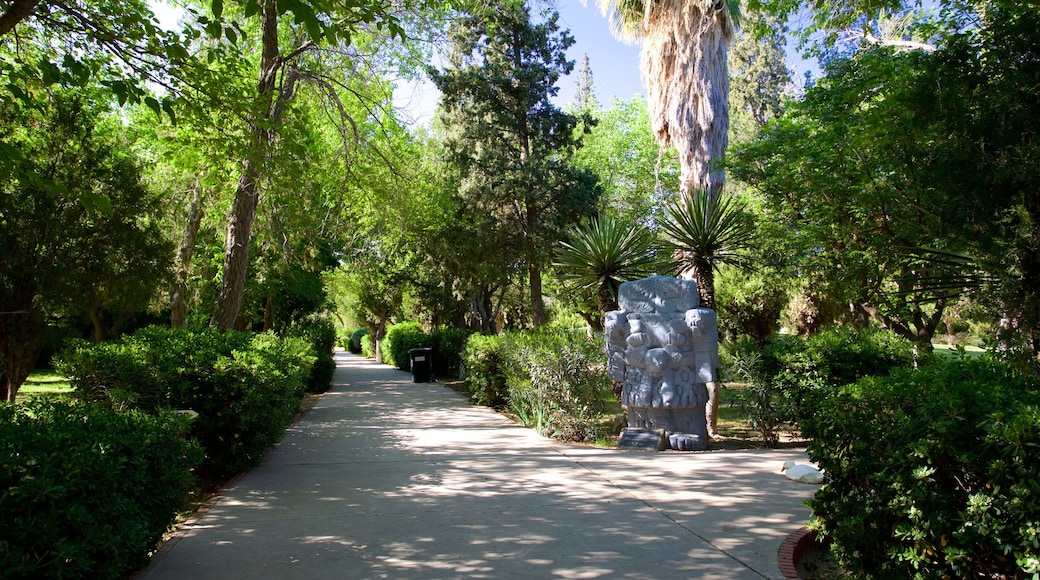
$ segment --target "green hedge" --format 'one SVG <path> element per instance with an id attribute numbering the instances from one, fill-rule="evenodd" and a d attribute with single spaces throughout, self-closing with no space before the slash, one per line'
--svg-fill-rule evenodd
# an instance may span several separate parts
<path id="1" fill-rule="evenodd" d="M 311 393 L 323 393 L 329 389 L 336 367 L 333 353 L 336 341 L 336 332 L 334 323 L 328 315 L 310 314 L 290 325 L 284 334 L 288 337 L 300 338 L 307 341 L 312 347 L 312 354 L 316 357 L 307 382 L 307 391 Z"/>
<path id="2" fill-rule="evenodd" d="M 361 328 L 354 331 L 350 336 L 347 347 L 348 351 L 354 354 L 362 354 L 362 338 L 368 334 L 368 330 L 364 328 Z"/>
<path id="3" fill-rule="evenodd" d="M 462 353 L 464 372 L 464 380 L 471 400 L 477 404 L 501 409 L 506 407 L 509 401 L 505 375 L 503 367 L 504 357 L 504 339 L 499 336 L 488 336 L 474 333 L 468 338 Z"/>
<path id="4" fill-rule="evenodd" d="M 192 423 L 191 435 L 198 438 L 206 450 L 205 471 L 217 478 L 230 476 L 258 463 L 265 449 L 278 440 L 298 409 L 315 359 L 307 342 L 297 338 L 279 338 L 273 335 L 232 332 L 222 333 L 209 327 L 199 330 L 150 327 L 115 341 L 94 345 L 84 342 L 76 342 L 59 354 L 57 369 L 69 378 L 78 396 L 87 400 L 100 401 L 115 408 L 138 408 L 152 411 L 167 408 L 194 410 L 201 415 Z"/>
<path id="5" fill-rule="evenodd" d="M 456 377 L 460 374 L 462 363 L 462 354 L 468 339 L 473 332 L 469 330 L 461 329 L 451 326 L 441 326 L 436 329 L 431 338 L 431 345 L 434 350 L 434 371 L 437 376 Z"/>
<path id="6" fill-rule="evenodd" d="M 121 578 L 140 568 L 173 521 L 195 479 L 190 470 L 201 462 L 203 452 L 197 442 L 184 436 L 189 424 L 185 417 L 168 412 L 157 415 L 134 411 L 121 413 L 93 404 L 39 400 L 18 405 L 0 404 L 0 570 L 2 578 Z"/>
<path id="7" fill-rule="evenodd" d="M 416 348 L 432 347 L 432 338 L 423 331 L 421 325 L 416 322 L 403 322 L 389 326 L 380 347 L 381 362 L 405 371 L 410 371 L 409 350 Z"/>
<path id="8" fill-rule="evenodd" d="M 825 483 L 810 502 L 818 527 L 831 538 L 842 562 L 860 578 L 1033 577 L 1040 571 L 1040 382 L 1033 376 L 1019 376 L 997 363 L 963 360 L 949 363 L 937 363 L 917 370 L 897 369 L 891 376 L 866 378 L 825 398 L 814 416 L 803 420 L 803 433 L 812 438 L 808 454 L 828 474 Z"/>

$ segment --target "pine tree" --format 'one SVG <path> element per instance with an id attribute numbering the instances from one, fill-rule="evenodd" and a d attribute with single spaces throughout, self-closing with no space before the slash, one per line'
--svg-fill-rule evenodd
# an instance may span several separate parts
<path id="1" fill-rule="evenodd" d="M 526 2 L 500 6 L 467 16 L 454 30 L 448 69 L 431 72 L 432 79 L 442 93 L 441 116 L 446 132 L 445 149 L 448 163 L 458 172 L 459 195 L 466 207 L 485 224 L 483 235 L 510 245 L 496 256 L 507 263 L 521 263 L 528 276 L 532 323 L 537 327 L 545 322 L 541 274 L 562 231 L 595 208 L 596 189 L 592 175 L 575 169 L 570 161 L 580 142 L 575 130 L 579 118 L 561 110 L 550 101 L 558 93 L 557 80 L 573 70 L 574 62 L 567 60 L 565 50 L 575 42 L 568 32 L 559 28 L 557 12 L 549 12 L 541 23 L 533 23 Z"/>

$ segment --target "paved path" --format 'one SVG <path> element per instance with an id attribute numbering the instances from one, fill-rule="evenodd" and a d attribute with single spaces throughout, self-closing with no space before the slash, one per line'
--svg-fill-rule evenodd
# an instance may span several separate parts
<path id="1" fill-rule="evenodd" d="M 286 435 L 257 468 L 244 476 L 195 524 L 185 528 L 157 554 L 144 576 L 148 579 L 379 578 L 533 578 L 736 579 L 781 578 L 775 555 L 785 536 L 803 524 L 809 514 L 803 502 L 817 487 L 791 482 L 778 473 L 784 460 L 808 461 L 799 450 L 683 453 L 625 451 L 574 446 L 548 440 L 490 410 L 470 405 L 461 395 L 435 383 L 412 384 L 409 374 L 354 356 L 338 352 L 334 386 Z"/>

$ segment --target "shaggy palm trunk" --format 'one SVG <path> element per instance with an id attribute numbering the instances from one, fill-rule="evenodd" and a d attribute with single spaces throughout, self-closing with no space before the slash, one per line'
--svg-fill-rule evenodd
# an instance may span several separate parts
<path id="1" fill-rule="evenodd" d="M 691 195 L 700 189 L 707 189 L 713 201 L 721 192 L 724 182 L 724 171 L 716 165 L 725 151 L 728 141 L 728 45 L 733 36 L 733 27 L 725 3 L 707 3 L 694 0 L 661 0 L 644 19 L 641 57 L 644 79 L 648 93 L 647 103 L 654 132 L 662 147 L 673 147 L 678 151 L 681 168 L 681 193 Z"/>

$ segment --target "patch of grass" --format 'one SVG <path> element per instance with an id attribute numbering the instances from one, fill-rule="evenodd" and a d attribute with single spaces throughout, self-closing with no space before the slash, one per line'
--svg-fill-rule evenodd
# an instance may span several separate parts
<path id="1" fill-rule="evenodd" d="M 60 399 L 66 399 L 71 397 L 73 390 L 72 385 L 66 377 L 52 370 L 35 370 L 26 380 L 18 392 L 18 399 L 34 397 L 52 397 Z"/>
<path id="2" fill-rule="evenodd" d="M 934 353 L 939 357 L 947 361 L 959 358 L 959 350 L 963 349 L 967 359 L 971 360 L 980 358 L 984 354 L 985 350 L 980 347 L 969 345 L 948 345 L 944 343 L 933 343 Z"/>

